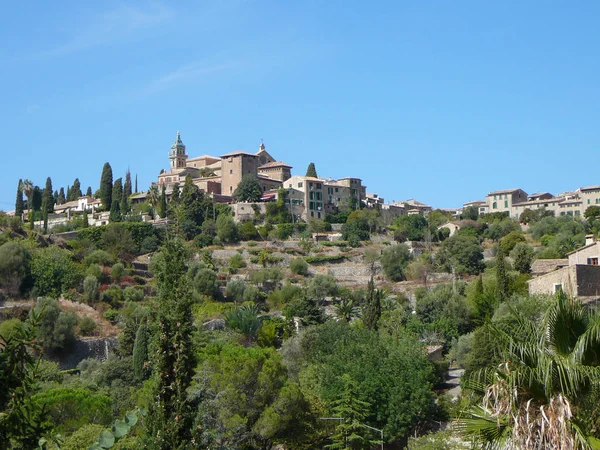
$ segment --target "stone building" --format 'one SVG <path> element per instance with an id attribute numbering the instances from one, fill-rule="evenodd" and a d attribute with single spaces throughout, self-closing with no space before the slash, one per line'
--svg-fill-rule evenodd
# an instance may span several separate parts
<path id="1" fill-rule="evenodd" d="M 584 302 L 594 301 L 600 299 L 600 242 L 596 242 L 592 235 L 586 237 L 586 245 L 568 254 L 565 266 L 565 260 L 552 260 L 547 272 L 528 281 L 530 294 L 554 294 L 560 290 L 572 297 Z M 534 263 L 534 274 L 539 272 L 539 267 L 536 268 Z"/>
<path id="2" fill-rule="evenodd" d="M 503 212 L 507 212 L 513 218 L 513 212 L 512 208 L 514 204 L 527 201 L 527 193 L 520 189 L 505 189 L 507 190 L 502 190 L 490 192 L 486 197 L 487 211 L 488 213 Z"/>

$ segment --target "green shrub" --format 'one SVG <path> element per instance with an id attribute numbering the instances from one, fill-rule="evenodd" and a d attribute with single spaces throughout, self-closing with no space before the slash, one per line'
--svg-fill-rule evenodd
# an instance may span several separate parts
<path id="1" fill-rule="evenodd" d="M 115 309 L 110 309 L 106 310 L 103 315 L 105 318 L 111 322 L 115 322 L 119 319 L 120 313 Z"/>
<path id="2" fill-rule="evenodd" d="M 84 259 L 84 265 L 89 266 L 93 264 L 108 266 L 112 263 L 112 259 L 106 251 L 102 250 L 95 250 L 89 255 Z"/>
<path id="3" fill-rule="evenodd" d="M 111 272 L 111 278 L 113 282 L 118 282 L 123 277 L 125 273 L 125 269 L 123 264 L 121 263 L 117 263 L 112 267 Z"/>
<path id="4" fill-rule="evenodd" d="M 310 264 L 317 264 L 327 262 L 338 262 L 342 261 L 347 258 L 346 255 L 318 255 L 316 256 L 308 256 L 304 257 L 305 261 Z"/>
<path id="5" fill-rule="evenodd" d="M 125 300 L 125 301 L 132 302 L 138 302 L 143 300 L 144 296 L 143 289 L 138 287 L 128 286 L 123 290 L 123 296 Z"/>
<path id="6" fill-rule="evenodd" d="M 295 274 L 300 275 L 304 275 L 304 276 L 308 275 L 308 264 L 306 260 L 302 258 L 294 258 L 290 263 L 290 270 Z"/>
<path id="7" fill-rule="evenodd" d="M 253 241 L 249 241 L 245 244 L 249 247 L 253 247 L 257 246 L 257 242 Z"/>
<path id="8" fill-rule="evenodd" d="M 80 332 L 83 336 L 89 336 L 93 335 L 97 328 L 97 324 L 96 323 L 91 317 L 87 316 L 85 316 L 79 320 L 79 324 L 78 324 Z"/>
<path id="9" fill-rule="evenodd" d="M 238 227 L 238 232 L 241 240 L 248 241 L 253 240 L 259 237 L 258 231 L 255 226 L 251 221 L 247 221 L 242 224 Z"/>
<path id="10" fill-rule="evenodd" d="M 97 278 L 93 275 L 89 275 L 84 279 L 83 286 L 83 296 L 86 301 L 90 303 L 95 302 L 99 299 L 99 288 L 100 284 Z"/>
<path id="11" fill-rule="evenodd" d="M 246 267 L 246 263 L 243 257 L 238 253 L 234 254 L 231 258 L 230 256 L 229 263 L 230 267 L 235 268 L 233 269 L 238 269 Z"/>

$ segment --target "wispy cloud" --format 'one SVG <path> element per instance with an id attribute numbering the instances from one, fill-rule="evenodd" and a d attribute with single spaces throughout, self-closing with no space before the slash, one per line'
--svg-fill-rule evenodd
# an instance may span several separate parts
<path id="1" fill-rule="evenodd" d="M 145 85 L 138 93 L 139 96 L 147 96 L 176 87 L 180 85 L 194 83 L 201 81 L 207 80 L 211 75 L 233 69 L 239 66 L 240 62 L 232 62 L 230 63 L 217 64 L 195 63 L 182 66 L 173 71 L 157 77 Z"/>
<path id="2" fill-rule="evenodd" d="M 35 55 L 37 57 L 47 57 L 64 55 L 94 47 L 104 45 L 120 40 L 133 37 L 138 33 L 175 18 L 175 11 L 159 3 L 155 3 L 149 8 L 145 9 L 129 6 L 121 6 L 113 10 L 98 14 L 81 27 L 74 30 L 71 38 L 65 42 L 49 50 Z"/>

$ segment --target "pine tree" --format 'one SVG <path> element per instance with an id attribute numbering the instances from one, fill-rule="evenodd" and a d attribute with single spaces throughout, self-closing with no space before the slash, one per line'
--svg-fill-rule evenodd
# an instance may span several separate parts
<path id="1" fill-rule="evenodd" d="M 65 195 L 65 191 L 63 187 L 61 187 L 57 197 L 57 204 L 59 204 L 60 205 L 65 203 L 66 199 Z"/>
<path id="2" fill-rule="evenodd" d="M 368 402 L 359 399 L 360 394 L 359 387 L 355 380 L 348 374 L 344 374 L 341 378 L 343 383 L 343 388 L 340 398 L 332 403 L 332 409 L 333 416 L 340 419 L 339 424 L 336 428 L 337 432 L 332 438 L 334 442 L 324 448 L 335 449 L 369 449 L 374 447 L 378 442 L 367 437 L 371 433 L 363 424 L 369 412 L 370 406 Z"/>
<path id="3" fill-rule="evenodd" d="M 106 162 L 103 168 L 100 183 L 100 197 L 104 210 L 108 211 L 111 209 L 112 203 L 113 178 L 112 169 L 110 163 Z"/>
<path id="4" fill-rule="evenodd" d="M 311 177 L 318 178 L 315 165 L 312 161 L 308 166 L 306 174 L 307 177 Z"/>
<path id="5" fill-rule="evenodd" d="M 148 365 L 148 347 L 150 335 L 149 334 L 148 325 L 142 324 L 137 329 L 133 351 L 133 362 L 134 376 L 137 381 L 144 381 L 150 375 Z"/>
<path id="6" fill-rule="evenodd" d="M 15 217 L 22 218 L 24 210 L 23 187 L 23 180 L 19 179 L 16 196 L 15 209 Z"/>
<path id="7" fill-rule="evenodd" d="M 155 336 L 152 359 L 156 377 L 153 397 L 154 401 L 150 407 L 146 423 L 147 431 L 145 444 L 147 448 L 168 449 L 197 448 L 199 444 L 193 435 L 199 431 L 192 426 L 198 406 L 191 403 L 186 392 L 194 375 L 195 361 L 192 340 L 193 329 L 192 312 L 192 297 L 186 278 L 187 269 L 186 264 L 188 257 L 184 243 L 179 239 L 170 239 L 161 250 L 157 265 L 156 276 L 158 292 L 158 308 L 156 322 L 159 328 Z"/>
<path id="8" fill-rule="evenodd" d="M 363 323 L 368 330 L 378 330 L 378 323 L 381 316 L 381 301 L 383 296 L 383 292 L 375 288 L 373 276 L 371 278 L 368 284 L 366 301 L 362 313 L 362 317 Z"/>
<path id="9" fill-rule="evenodd" d="M 510 294 L 510 283 L 507 272 L 504 252 L 500 246 L 499 246 L 496 258 L 497 297 L 499 302 L 507 300 Z"/>
<path id="10" fill-rule="evenodd" d="M 87 190 L 86 191 L 86 196 L 88 197 L 92 197 L 93 195 L 91 186 L 88 186 Z"/>

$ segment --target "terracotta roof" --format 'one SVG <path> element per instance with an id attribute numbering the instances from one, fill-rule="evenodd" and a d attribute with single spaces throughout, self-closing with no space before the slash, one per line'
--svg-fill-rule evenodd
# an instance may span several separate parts
<path id="1" fill-rule="evenodd" d="M 221 159 L 220 158 L 220 157 L 213 156 L 205 154 L 205 155 L 195 157 L 187 159 L 188 163 L 190 161 L 195 161 L 205 159 L 212 159 L 216 161 Z"/>
<path id="2" fill-rule="evenodd" d="M 243 155 L 247 156 L 258 157 L 258 155 L 250 153 L 245 151 L 239 150 L 235 150 L 235 151 L 227 153 L 223 155 L 221 155 L 221 158 L 224 158 L 232 156 Z"/>
<path id="3" fill-rule="evenodd" d="M 283 182 L 279 180 L 274 179 L 264 175 L 260 175 L 261 174 L 257 175 L 257 177 L 260 181 L 261 178 L 263 180 L 275 182 L 279 184 L 282 184 Z"/>
<path id="4" fill-rule="evenodd" d="M 484 205 L 488 204 L 484 201 L 482 200 L 474 200 L 476 201 L 471 201 L 466 203 L 465 202 L 463 206 L 480 205 Z"/>
<path id="5" fill-rule="evenodd" d="M 592 186 L 584 187 L 580 188 L 581 191 L 594 190 L 600 190 L 600 186 L 598 185 L 594 186 Z"/>
<path id="6" fill-rule="evenodd" d="M 281 161 L 275 161 L 273 162 L 267 163 L 258 167 L 258 169 L 270 168 L 275 167 L 287 167 L 291 168 L 294 166 L 291 166 Z"/>
<path id="7" fill-rule="evenodd" d="M 536 259 L 533 263 L 531 267 L 531 273 L 534 275 L 542 275 L 548 273 L 557 269 L 568 265 L 568 259 Z"/>
<path id="8" fill-rule="evenodd" d="M 139 192 L 141 193 L 137 193 L 130 196 L 131 200 L 132 199 L 147 198 L 147 192 Z"/>
<path id="9" fill-rule="evenodd" d="M 495 191 L 488 193 L 488 196 L 492 195 L 505 194 L 512 193 L 523 189 L 515 188 L 511 188 L 513 189 L 508 189 Z"/>

